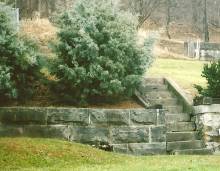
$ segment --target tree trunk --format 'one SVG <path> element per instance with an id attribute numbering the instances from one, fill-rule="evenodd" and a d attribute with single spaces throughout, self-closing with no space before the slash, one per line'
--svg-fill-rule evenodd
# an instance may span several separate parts
<path id="1" fill-rule="evenodd" d="M 171 20 L 171 16 L 170 12 L 171 4 L 172 3 L 171 0 L 167 0 L 167 13 L 166 26 L 166 33 L 168 38 L 171 39 L 171 37 L 169 29 L 170 24 Z"/>
<path id="2" fill-rule="evenodd" d="M 205 42 L 209 42 L 209 28 L 208 23 L 207 8 L 207 0 L 204 0 L 204 40 Z"/>

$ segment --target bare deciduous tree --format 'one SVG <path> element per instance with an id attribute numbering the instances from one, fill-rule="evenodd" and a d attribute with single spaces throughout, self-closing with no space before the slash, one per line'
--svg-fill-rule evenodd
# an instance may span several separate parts
<path id="1" fill-rule="evenodd" d="M 208 23 L 207 8 L 207 0 L 204 0 L 204 22 L 203 20 L 204 27 L 204 31 L 203 29 L 204 33 L 204 40 L 205 42 L 209 42 L 209 27 Z"/>
<path id="2" fill-rule="evenodd" d="M 154 12 L 161 2 L 161 0 L 134 0 L 136 1 L 132 0 L 129 0 L 129 6 L 133 12 L 137 13 L 138 15 L 139 13 L 139 21 L 138 28 L 140 28 L 144 23 L 151 15 Z"/>

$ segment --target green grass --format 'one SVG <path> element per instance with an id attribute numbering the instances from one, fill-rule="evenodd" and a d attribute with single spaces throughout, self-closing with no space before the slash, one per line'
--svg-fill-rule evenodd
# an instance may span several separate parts
<path id="1" fill-rule="evenodd" d="M 171 78 L 177 82 L 182 88 L 194 95 L 196 94 L 196 90 L 194 88 L 194 84 L 196 84 L 204 86 L 206 85 L 206 81 L 205 79 L 201 77 L 203 66 L 205 62 L 189 60 L 168 59 L 165 59 L 157 58 L 155 62 L 152 67 L 147 74 L 148 76 L 155 77 L 166 76 Z"/>
<path id="2" fill-rule="evenodd" d="M 70 170 L 83 171 L 220 171 L 220 156 L 157 156 L 137 157 L 111 153 L 101 151 L 84 145 L 76 144 L 58 140 L 44 139 L 16 138 L 0 138 L 0 170 L 19 170 L 23 171 L 28 170 L 39 171 L 43 170 L 48 171 L 66 171 Z"/>

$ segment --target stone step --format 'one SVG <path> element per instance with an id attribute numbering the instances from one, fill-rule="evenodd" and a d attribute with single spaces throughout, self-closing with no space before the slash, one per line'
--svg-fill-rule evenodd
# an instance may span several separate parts
<path id="1" fill-rule="evenodd" d="M 168 90 L 166 85 L 157 85 L 151 84 L 153 85 L 146 85 L 142 87 L 141 87 L 144 93 L 145 92 L 151 92 L 154 91 L 152 92 L 159 91 L 167 91 Z"/>
<path id="2" fill-rule="evenodd" d="M 149 92 L 145 93 L 144 97 L 145 95 L 145 99 L 146 98 L 150 100 L 151 99 L 160 99 L 169 98 L 173 98 L 173 95 L 168 91 L 158 91 L 160 92 L 156 91 L 154 92 Z"/>
<path id="3" fill-rule="evenodd" d="M 165 98 L 161 99 L 149 99 L 149 100 L 152 105 L 156 105 L 169 106 L 174 106 L 178 104 L 177 100 L 174 98 Z"/>
<path id="4" fill-rule="evenodd" d="M 163 106 L 164 109 L 168 110 L 168 112 L 172 114 L 173 113 L 182 113 L 183 111 L 183 106 L 177 105 L 175 106 Z"/>
<path id="5" fill-rule="evenodd" d="M 196 130 L 196 126 L 194 122 L 175 122 L 173 123 L 167 123 L 166 125 L 167 127 L 167 131 L 170 132 L 187 132 L 194 131 Z"/>
<path id="6" fill-rule="evenodd" d="M 199 140 L 195 140 L 193 141 L 184 141 L 168 142 L 167 145 L 167 151 L 185 150 L 190 149 L 200 149 L 204 147 L 205 146 L 203 142 L 204 141 Z"/>
<path id="7" fill-rule="evenodd" d="M 190 122 L 191 118 L 189 114 L 183 113 L 179 114 L 166 114 L 166 121 L 167 123 L 180 122 Z"/>
<path id="8" fill-rule="evenodd" d="M 110 146 L 114 147 L 113 148 L 113 152 L 120 153 L 130 154 L 135 155 L 152 155 L 165 154 L 167 153 L 166 148 L 166 144 L 165 142 L 161 142 L 159 143 L 138 143 L 120 144 L 111 144 Z"/>
<path id="9" fill-rule="evenodd" d="M 143 84 L 146 85 L 153 84 L 160 85 L 158 84 L 162 85 L 161 84 L 163 85 L 164 83 L 164 79 L 162 78 L 144 78 Z"/>
<path id="10" fill-rule="evenodd" d="M 199 148 L 201 149 L 194 149 L 180 150 L 176 150 L 172 153 L 174 154 L 177 155 L 212 155 L 213 153 L 211 149 L 203 148 Z"/>
<path id="11" fill-rule="evenodd" d="M 198 140 L 200 139 L 198 132 L 194 132 L 196 131 L 192 132 L 169 132 L 165 135 L 167 135 L 167 142 L 182 141 Z"/>

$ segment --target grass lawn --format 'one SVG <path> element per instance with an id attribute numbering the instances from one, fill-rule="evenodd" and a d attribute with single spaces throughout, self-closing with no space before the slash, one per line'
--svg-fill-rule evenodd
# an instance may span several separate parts
<path id="1" fill-rule="evenodd" d="M 86 171 L 152 171 L 220 171 L 220 156 L 157 156 L 137 157 L 111 153 L 101 151 L 84 145 L 76 144 L 58 140 L 46 139 L 15 138 L 0 138 L 0 170 L 19 170 L 23 171 L 28 170 L 39 171 L 43 170 L 48 171 L 63 171 L 67 170 Z"/>
<path id="2" fill-rule="evenodd" d="M 201 77 L 201 75 L 205 62 L 189 60 L 171 59 L 167 59 L 157 58 L 155 62 L 152 67 L 147 74 L 147 75 L 151 77 L 155 77 L 166 76 L 171 78 L 177 82 L 180 86 L 188 92 L 194 95 L 196 94 L 196 90 L 195 90 L 193 85 L 196 84 L 204 86 L 206 85 L 206 81 L 205 79 Z"/>

